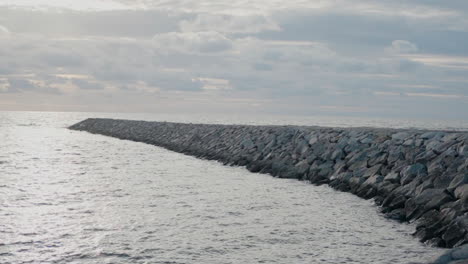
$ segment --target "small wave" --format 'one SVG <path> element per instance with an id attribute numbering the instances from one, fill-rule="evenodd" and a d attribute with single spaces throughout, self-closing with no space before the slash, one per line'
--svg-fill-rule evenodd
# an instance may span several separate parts
<path id="1" fill-rule="evenodd" d="M 30 123 L 28 124 L 17 124 L 17 126 L 28 127 L 37 127 L 41 125 L 34 123 Z"/>

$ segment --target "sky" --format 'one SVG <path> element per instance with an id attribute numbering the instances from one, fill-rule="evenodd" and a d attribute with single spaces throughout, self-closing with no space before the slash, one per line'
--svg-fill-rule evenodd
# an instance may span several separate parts
<path id="1" fill-rule="evenodd" d="M 411 1 L 395 0 L 228 0 L 0 0 L 0 110 L 74 111 L 184 113 L 315 115 L 344 115 L 370 117 L 456 119 L 468 120 L 468 0 L 415 0 Z"/>

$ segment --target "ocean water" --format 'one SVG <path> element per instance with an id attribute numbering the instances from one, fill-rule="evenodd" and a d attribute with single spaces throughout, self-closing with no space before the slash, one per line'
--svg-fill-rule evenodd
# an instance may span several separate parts
<path id="1" fill-rule="evenodd" d="M 415 227 L 385 219 L 371 201 L 364 200 L 347 193 L 337 192 L 326 186 L 319 187 L 295 180 L 279 179 L 266 175 L 249 173 L 245 168 L 223 166 L 218 162 L 201 160 L 153 146 L 65 129 L 70 125 L 89 117 L 102 117 L 208 123 L 288 124 L 334 126 L 381 126 L 465 130 L 468 126 L 460 122 L 426 122 L 416 123 L 409 121 L 336 118 L 324 117 L 296 118 L 260 118 L 240 119 L 220 117 L 169 116 L 145 114 L 51 113 L 30 112 L 0 112 L 0 263 L 348 263 L 425 263 L 444 251 L 423 245 L 410 235 Z"/>

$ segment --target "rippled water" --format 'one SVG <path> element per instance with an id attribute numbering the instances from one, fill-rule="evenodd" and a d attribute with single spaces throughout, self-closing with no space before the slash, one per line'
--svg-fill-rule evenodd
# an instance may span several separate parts
<path id="1" fill-rule="evenodd" d="M 415 227 L 383 219 L 371 201 L 365 201 L 350 194 L 337 192 L 325 186 L 318 187 L 299 181 L 273 178 L 267 175 L 253 174 L 242 168 L 227 167 L 215 162 L 200 160 L 153 146 L 75 131 L 69 131 L 65 127 L 94 114 L 58 113 L 0 113 L 0 263 L 425 263 L 443 251 L 425 246 L 409 235 Z M 108 115 L 100 115 L 141 119 L 141 115 Z"/>

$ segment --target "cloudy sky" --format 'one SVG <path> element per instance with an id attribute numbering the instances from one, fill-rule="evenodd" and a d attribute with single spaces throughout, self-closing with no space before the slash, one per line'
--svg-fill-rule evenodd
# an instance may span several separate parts
<path id="1" fill-rule="evenodd" d="M 464 0 L 375 0 L 216 0 L 0 0 L 0 110 L 95 111 L 120 112 L 209 113 L 322 114 L 382 117 L 439 118 L 468 119 L 468 1 Z"/>

